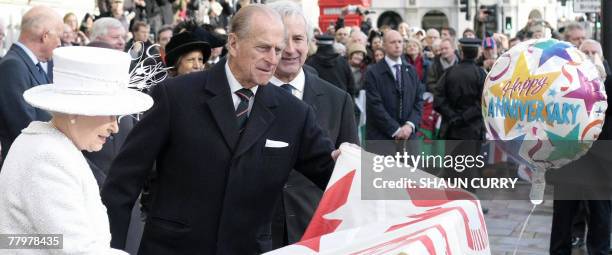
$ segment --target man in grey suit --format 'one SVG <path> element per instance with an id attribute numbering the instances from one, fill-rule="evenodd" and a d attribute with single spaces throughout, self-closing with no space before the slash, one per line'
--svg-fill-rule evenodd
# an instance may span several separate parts
<path id="1" fill-rule="evenodd" d="M 52 83 L 52 64 L 51 60 L 53 50 L 61 44 L 60 37 L 63 32 L 63 23 L 61 17 L 53 9 L 42 6 L 36 6 L 25 13 L 22 19 L 20 35 L 18 41 L 12 45 L 5 57 L 0 60 L 0 103 L 0 140 L 2 148 L 2 159 L 6 156 L 13 141 L 30 122 L 35 120 L 46 121 L 51 117 L 46 111 L 35 108 L 26 103 L 22 96 L 25 90 L 38 85 Z"/>
<path id="2" fill-rule="evenodd" d="M 287 42 L 274 76 L 269 82 L 283 88 L 309 105 L 314 109 L 317 122 L 328 135 L 336 149 L 343 142 L 358 143 L 357 129 L 354 117 L 354 106 L 350 95 L 328 82 L 323 80 L 312 72 L 308 71 L 308 66 L 304 66 L 313 31 L 309 26 L 300 7 L 290 1 L 279 1 L 268 5 L 274 9 L 283 17 L 283 21 L 287 30 Z M 296 242 L 300 240 L 321 198 L 323 191 L 299 172 L 292 170 L 283 190 L 283 195 L 278 203 L 272 226 L 272 237 L 274 249 Z"/>

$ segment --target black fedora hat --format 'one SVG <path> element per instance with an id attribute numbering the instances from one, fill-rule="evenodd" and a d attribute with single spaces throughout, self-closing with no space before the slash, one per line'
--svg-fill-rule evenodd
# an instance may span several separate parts
<path id="1" fill-rule="evenodd" d="M 166 46 L 166 54 L 165 58 L 166 66 L 171 67 L 175 65 L 177 61 L 182 55 L 190 52 L 195 50 L 199 50 L 203 53 L 204 62 L 207 61 L 211 53 L 211 49 L 209 44 L 198 39 L 192 33 L 188 32 L 182 32 L 172 37 Z"/>

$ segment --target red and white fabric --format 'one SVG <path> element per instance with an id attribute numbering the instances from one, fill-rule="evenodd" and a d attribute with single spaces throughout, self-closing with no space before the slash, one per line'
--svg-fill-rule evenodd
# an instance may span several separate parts
<path id="1" fill-rule="evenodd" d="M 266 253 L 271 255 L 280 254 L 396 254 L 403 252 L 410 254 L 481 255 L 490 254 L 487 231 L 479 201 L 470 193 L 463 191 L 446 191 L 427 189 L 408 189 L 403 200 L 361 200 L 361 156 L 369 157 L 374 156 L 353 145 L 342 144 L 341 153 L 327 188 L 311 222 L 300 242 Z M 410 176 L 436 178 L 426 173 L 418 170 Z M 427 200 L 423 198 L 432 198 L 436 200 Z"/>

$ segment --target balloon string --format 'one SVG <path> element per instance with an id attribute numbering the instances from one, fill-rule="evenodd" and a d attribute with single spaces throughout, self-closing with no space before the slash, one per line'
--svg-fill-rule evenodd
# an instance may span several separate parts
<path id="1" fill-rule="evenodd" d="M 525 230 L 531 215 L 532 215 L 537 206 L 537 204 L 533 204 L 533 206 L 530 212 L 526 218 L 520 231 L 519 236 L 515 245 L 515 248 L 513 252 L 513 255 L 516 255 L 517 250 L 520 243 Z"/>

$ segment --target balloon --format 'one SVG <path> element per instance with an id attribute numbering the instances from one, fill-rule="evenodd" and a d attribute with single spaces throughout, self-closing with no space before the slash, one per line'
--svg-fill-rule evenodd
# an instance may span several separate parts
<path id="1" fill-rule="evenodd" d="M 590 147 L 592 141 L 596 140 L 601 130 L 607 106 L 605 88 L 593 63 L 581 52 L 571 44 L 553 39 L 539 39 L 520 43 L 501 56 L 492 67 L 485 81 L 482 102 L 482 109 L 488 136 L 494 140 L 503 141 L 503 148 L 511 156 L 535 170 L 533 180 L 535 185 L 543 185 L 544 170 L 558 168 L 582 156 Z"/>

